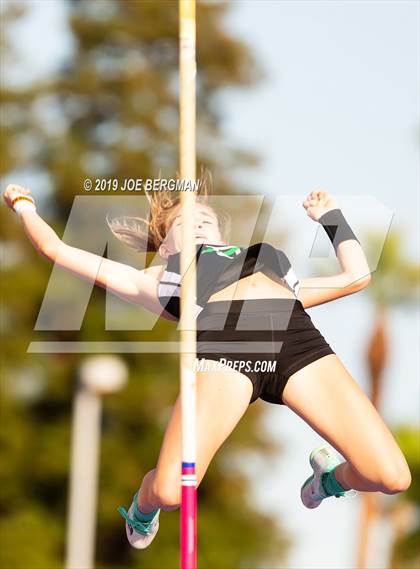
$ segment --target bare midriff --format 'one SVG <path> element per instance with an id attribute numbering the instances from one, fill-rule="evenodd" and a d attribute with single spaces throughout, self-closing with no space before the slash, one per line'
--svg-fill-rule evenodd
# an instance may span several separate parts
<path id="1" fill-rule="evenodd" d="M 275 298 L 286 298 L 295 299 L 294 294 L 284 285 L 272 279 L 263 273 L 259 272 L 244 278 L 213 294 L 207 302 L 223 301 L 230 300 L 254 299 Z"/>

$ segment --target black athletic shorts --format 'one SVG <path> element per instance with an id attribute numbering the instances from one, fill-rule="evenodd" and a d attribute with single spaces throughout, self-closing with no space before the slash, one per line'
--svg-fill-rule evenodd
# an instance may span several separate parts
<path id="1" fill-rule="evenodd" d="M 315 326 L 299 300 L 283 298 L 279 299 L 255 299 L 211 302 L 206 304 L 197 319 L 197 370 L 212 371 L 199 365 L 201 359 L 215 360 L 248 376 L 254 386 L 250 404 L 259 398 L 274 404 L 283 404 L 282 394 L 288 379 L 292 374 L 314 361 L 326 355 L 335 353 Z"/>

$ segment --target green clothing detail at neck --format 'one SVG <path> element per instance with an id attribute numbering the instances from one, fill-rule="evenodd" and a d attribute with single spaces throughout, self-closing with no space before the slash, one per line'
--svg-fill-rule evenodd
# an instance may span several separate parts
<path id="1" fill-rule="evenodd" d="M 205 253 L 209 253 L 216 252 L 218 255 L 227 257 L 231 259 L 235 256 L 239 254 L 241 250 L 241 248 L 236 246 L 212 246 L 208 245 L 200 252 Z"/>

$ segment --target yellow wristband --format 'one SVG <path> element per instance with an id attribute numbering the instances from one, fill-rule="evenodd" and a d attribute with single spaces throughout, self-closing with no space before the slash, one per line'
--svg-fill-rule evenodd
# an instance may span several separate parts
<path id="1" fill-rule="evenodd" d="M 12 208 L 19 216 L 23 211 L 28 210 L 36 211 L 36 208 L 35 203 L 33 199 L 26 196 L 18 196 L 12 200 Z"/>

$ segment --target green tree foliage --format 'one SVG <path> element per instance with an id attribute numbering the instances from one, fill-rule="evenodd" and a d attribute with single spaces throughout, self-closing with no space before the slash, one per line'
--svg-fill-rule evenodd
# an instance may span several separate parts
<path id="1" fill-rule="evenodd" d="M 372 254 L 379 250 L 383 246 L 377 269 L 373 274 L 373 278 L 367 290 L 369 295 L 378 307 L 387 307 L 394 306 L 409 307 L 418 301 L 419 269 L 419 265 L 408 258 L 405 254 L 402 234 L 396 231 L 391 231 L 387 236 L 385 243 L 383 245 L 383 236 L 372 233 L 368 234 L 369 241 L 367 251 L 368 258 Z"/>
<path id="2" fill-rule="evenodd" d="M 366 353 L 371 383 L 371 399 L 376 406 L 380 402 L 385 368 L 389 357 L 390 348 L 387 312 L 391 307 L 412 308 L 418 301 L 419 266 L 405 255 L 402 235 L 394 231 L 389 233 L 383 247 L 378 265 L 367 291 L 376 308 L 372 336 Z M 418 429 L 407 425 L 394 429 L 394 435 L 409 465 L 413 480 L 411 487 L 388 504 L 387 514 L 391 520 L 398 520 L 400 516 L 406 517 L 408 510 L 415 510 L 418 520 L 419 500 L 419 487 L 418 482 L 420 454 L 420 443 Z M 397 522 L 394 529 L 397 535 L 390 558 L 390 568 L 395 569 L 411 569 L 419 564 L 419 527 L 418 522 L 407 534 L 405 526 L 400 533 Z M 382 236 L 370 232 L 367 253 L 372 258 L 382 245 Z M 365 530 L 369 535 L 369 528 L 363 523 Z"/>
<path id="3" fill-rule="evenodd" d="M 414 523 L 408 532 L 399 537 L 394 544 L 391 559 L 390 567 L 393 569 L 409 569 L 420 566 L 420 525 L 419 521 L 420 513 L 420 429 L 408 426 L 401 426 L 395 434 L 397 441 L 405 456 L 409 465 L 412 477 L 412 483 L 409 489 L 396 497 L 397 506 L 401 502 L 410 504 L 415 514 L 414 517 Z"/>
<path id="4" fill-rule="evenodd" d="M 74 39 L 74 54 L 60 73 L 41 84 L 21 89 L 1 85 L 2 119 L 1 173 L 20 184 L 23 172 L 42 172 L 53 191 L 49 197 L 40 186 L 36 194 L 40 213 L 61 236 L 75 195 L 82 194 L 85 177 L 154 178 L 159 171 L 172 178 L 177 168 L 177 65 L 178 51 L 177 2 L 113 1 L 68 2 L 70 28 Z M 31 340 L 102 341 L 139 340 L 139 332 L 104 330 L 105 291 L 94 289 L 81 330 L 33 331 L 52 267 L 31 248 L 15 216 L 2 207 L 3 274 L 1 439 L 0 482 L 2 490 L 1 565 L 8 569 L 60 568 L 64 558 L 72 400 L 82 354 L 31 354 L 26 351 Z M 178 566 L 179 512 L 162 512 L 160 533 L 149 549 L 140 553 L 128 547 L 117 505 L 128 505 L 144 474 L 155 466 L 165 427 L 178 392 L 178 358 L 174 355 L 124 354 L 131 373 L 128 387 L 118 394 L 104 398 L 97 542 L 97 566 L 104 567 L 174 568 Z M 261 423 L 261 406 L 253 405 L 213 461 L 199 489 L 199 566 L 205 569 L 277 566 L 287 550 L 287 540 L 282 529 L 249 498 L 250 482 L 230 457 L 246 461 L 257 455 L 267 460 L 280 449 L 266 436 Z M 198 4 L 198 117 L 199 163 L 211 167 L 218 180 L 218 193 L 237 191 L 228 174 L 232 167 L 255 164 L 256 157 L 224 143 L 221 130 L 223 118 L 216 99 L 223 87 L 249 87 L 262 76 L 246 44 L 228 34 L 223 21 L 228 6 L 217 3 Z M 156 341 L 175 337 L 174 323 L 160 322 L 152 333 Z M 7 31 L 14 17 L 3 14 L 3 28 Z"/>

